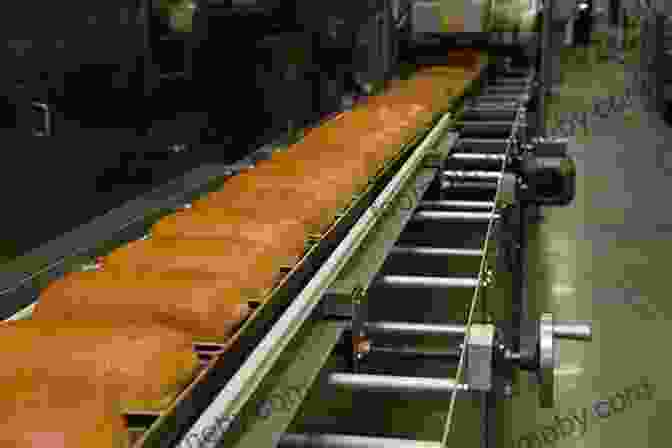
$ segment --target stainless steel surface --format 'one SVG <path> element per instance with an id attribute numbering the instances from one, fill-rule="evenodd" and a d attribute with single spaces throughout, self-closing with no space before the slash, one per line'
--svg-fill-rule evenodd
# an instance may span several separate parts
<path id="1" fill-rule="evenodd" d="M 441 277 L 419 276 L 389 275 L 384 275 L 374 283 L 379 286 L 401 288 L 476 288 L 478 285 L 478 279 L 474 278 L 457 278 Z"/>
<path id="2" fill-rule="evenodd" d="M 586 322 L 572 322 L 556 321 L 553 326 L 553 335 L 559 339 L 565 339 L 579 341 L 592 341 L 592 323 Z"/>
<path id="3" fill-rule="evenodd" d="M 486 107 L 495 108 L 500 108 L 513 109 L 518 110 L 520 106 L 520 102 L 514 101 L 504 101 L 489 99 L 491 100 L 479 99 L 468 102 L 466 106 L 474 106 L 478 108 L 488 108 Z"/>
<path id="4" fill-rule="evenodd" d="M 513 78 L 503 78 L 497 79 L 493 81 L 488 84 L 489 87 L 527 87 L 531 86 L 533 81 L 533 77 L 529 77 Z"/>
<path id="5" fill-rule="evenodd" d="M 331 434 L 284 434 L 280 440 L 278 448 L 441 448 L 440 443 L 432 441 L 422 441 L 405 439 L 374 437 L 367 437 L 347 435 Z"/>
<path id="6" fill-rule="evenodd" d="M 490 103 L 494 102 L 503 103 L 523 103 L 528 102 L 530 98 L 529 94 L 525 93 L 521 94 L 496 94 L 487 94 L 477 97 L 476 101 L 480 103 Z"/>
<path id="7" fill-rule="evenodd" d="M 514 103 L 504 104 L 504 105 L 496 103 L 485 103 L 478 106 L 465 105 L 464 110 L 465 113 L 484 113 L 499 112 L 514 113 L 518 110 L 520 106 Z"/>
<path id="8" fill-rule="evenodd" d="M 496 204 L 492 201 L 471 201 L 449 200 L 438 200 L 434 201 L 421 201 L 418 207 L 422 209 L 445 210 L 493 210 Z"/>
<path id="9" fill-rule="evenodd" d="M 445 180 L 446 179 L 454 180 L 458 179 L 482 181 L 488 181 L 497 182 L 502 176 L 499 171 L 467 171 L 449 170 L 445 170 L 441 173 Z"/>
<path id="10" fill-rule="evenodd" d="M 486 392 L 490 391 L 493 386 L 493 354 L 495 338 L 495 327 L 492 325 L 487 325 L 473 324 L 470 330 L 467 343 L 466 364 L 466 382 L 469 386 L 471 390 Z"/>
<path id="11" fill-rule="evenodd" d="M 441 188 L 443 191 L 452 190 L 457 190 L 459 189 L 464 190 L 466 189 L 471 190 L 490 191 L 494 192 L 497 188 L 498 184 L 495 182 L 483 181 L 479 182 L 473 181 L 464 181 L 460 180 L 456 181 L 452 180 L 447 180 L 441 182 Z"/>
<path id="12" fill-rule="evenodd" d="M 442 222 L 456 222 L 460 221 L 467 222 L 479 222 L 486 223 L 492 219 L 498 220 L 500 216 L 496 213 L 474 212 L 466 212 L 462 211 L 458 212 L 442 211 L 418 211 L 411 220 L 417 222 L 427 221 Z"/>
<path id="13" fill-rule="evenodd" d="M 463 384 L 459 384 L 453 379 L 414 377 L 406 377 L 386 375 L 353 374 L 345 373 L 334 373 L 329 375 L 328 382 L 330 385 L 356 391 L 379 392 L 420 393 L 442 393 L 448 395 L 456 390 L 469 390 L 468 386 Z"/>
<path id="14" fill-rule="evenodd" d="M 435 256 L 458 256 L 481 257 L 483 253 L 481 250 L 475 249 L 451 248 L 419 247 L 421 246 L 395 246 L 390 253 L 393 255 L 412 255 Z"/>
<path id="15" fill-rule="evenodd" d="M 498 138 L 494 139 L 472 138 L 461 138 L 456 149 L 456 152 L 486 152 L 491 153 L 504 154 L 508 139 L 504 139 Z"/>
<path id="16" fill-rule="evenodd" d="M 364 325 L 367 330 L 373 334 L 378 333 L 384 334 L 413 335 L 419 336 L 426 335 L 444 335 L 463 336 L 465 332 L 465 328 L 463 324 L 431 324 L 415 323 L 393 322 L 366 322 Z"/>

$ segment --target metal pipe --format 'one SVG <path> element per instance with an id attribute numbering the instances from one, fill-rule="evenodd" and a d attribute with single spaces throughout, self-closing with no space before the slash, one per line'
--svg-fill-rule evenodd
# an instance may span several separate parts
<path id="1" fill-rule="evenodd" d="M 440 442 L 390 438 L 368 437 L 332 434 L 284 434 L 279 441 L 278 448 L 441 448 Z"/>
<path id="2" fill-rule="evenodd" d="M 478 278 L 458 278 L 444 277 L 422 276 L 394 275 L 383 275 L 376 283 L 381 286 L 400 288 L 475 288 L 479 285 Z"/>
<path id="3" fill-rule="evenodd" d="M 492 108 L 505 108 L 510 109 L 512 108 L 516 110 L 520 108 L 520 103 L 513 101 L 503 102 L 495 100 L 476 99 L 469 104 L 471 104 L 479 108 L 491 107 Z"/>
<path id="4" fill-rule="evenodd" d="M 579 341 L 592 341 L 592 324 L 589 322 L 580 322 L 558 321 L 553 322 L 553 336 L 559 339 L 565 339 Z"/>
<path id="5" fill-rule="evenodd" d="M 489 87 L 508 86 L 518 86 L 528 88 L 532 83 L 534 77 L 526 77 L 522 78 L 499 78 L 492 81 L 489 85 Z"/>
<path id="6" fill-rule="evenodd" d="M 534 73 L 527 69 L 510 69 L 510 68 L 498 74 L 506 78 L 507 77 L 528 77 L 532 75 Z"/>
<path id="7" fill-rule="evenodd" d="M 454 209 L 463 210 L 467 209 L 476 210 L 488 210 L 490 211 L 494 209 L 495 205 L 494 201 L 468 201 L 446 200 L 440 200 L 436 201 L 420 201 L 419 208 L 421 209 L 456 210 Z"/>
<path id="8" fill-rule="evenodd" d="M 448 170 L 441 171 L 444 178 L 473 180 L 497 182 L 502 177 L 502 173 L 498 171 L 470 171 Z"/>
<path id="9" fill-rule="evenodd" d="M 456 390 L 468 390 L 468 385 L 464 384 L 460 384 L 454 379 L 433 378 L 419 377 L 405 377 L 382 375 L 354 374 L 341 373 L 334 373 L 329 376 L 328 381 L 330 385 L 358 391 L 379 392 L 393 392 L 416 393 L 430 392 L 435 393 L 451 393 Z"/>
<path id="10" fill-rule="evenodd" d="M 461 211 L 457 212 L 443 211 L 420 211 L 415 213 L 410 221 L 417 222 L 431 221 L 440 222 L 444 221 L 451 222 L 459 221 L 470 222 L 479 222 L 486 223 L 493 219 L 499 219 L 500 215 L 496 213 L 476 212 L 467 212 Z"/>
<path id="11" fill-rule="evenodd" d="M 506 154 L 478 153 L 453 153 L 449 158 L 462 161 L 498 161 L 502 162 L 506 160 Z"/>
<path id="12" fill-rule="evenodd" d="M 466 332 L 464 324 L 430 324 L 416 323 L 394 322 L 382 322 L 365 322 L 365 328 L 372 333 L 393 334 L 399 335 L 418 336 L 430 335 L 439 336 L 463 336 Z"/>
<path id="13" fill-rule="evenodd" d="M 481 95 L 476 98 L 477 101 L 491 102 L 516 103 L 524 103 L 529 101 L 529 94 L 527 93 L 517 95 L 507 94 L 489 94 Z"/>
<path id="14" fill-rule="evenodd" d="M 484 105 L 474 106 L 467 106 L 463 108 L 463 116 L 468 116 L 469 114 L 490 113 L 505 113 L 514 114 L 519 110 L 520 106 L 513 103 L 510 105 L 502 106 L 499 104 L 489 104 L 485 103 Z"/>
<path id="15" fill-rule="evenodd" d="M 507 144 L 509 139 L 505 139 L 501 138 L 500 139 L 470 138 L 460 138 L 458 143 L 458 147 L 466 145 L 479 145 L 496 144 L 504 146 Z"/>
<path id="16" fill-rule="evenodd" d="M 466 256 L 481 257 L 484 253 L 478 249 L 448 248 L 438 248 L 414 246 L 394 246 L 390 253 L 392 255 L 412 255 L 435 256 Z"/>
<path id="17" fill-rule="evenodd" d="M 485 190 L 497 190 L 497 183 L 493 182 L 489 182 L 483 181 L 484 182 L 462 181 L 455 181 L 451 180 L 449 181 L 443 181 L 441 184 L 441 189 L 443 191 L 457 188 L 462 189 Z"/>

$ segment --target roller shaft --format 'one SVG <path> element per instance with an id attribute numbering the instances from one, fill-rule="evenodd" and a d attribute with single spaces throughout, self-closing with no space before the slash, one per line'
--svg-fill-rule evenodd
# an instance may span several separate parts
<path id="1" fill-rule="evenodd" d="M 450 393 L 456 390 L 468 390 L 468 385 L 459 384 L 455 379 L 432 378 L 420 377 L 405 377 L 382 375 L 352 374 L 342 373 L 334 373 L 329 376 L 329 384 L 335 386 L 355 390 L 374 392 L 385 392 L 418 393 L 428 392 L 435 393 Z"/>
<path id="2" fill-rule="evenodd" d="M 364 327 L 372 333 L 404 335 L 416 335 L 414 336 L 431 335 L 438 336 L 443 335 L 460 336 L 465 334 L 465 326 L 458 324 L 429 324 L 415 323 L 393 322 L 367 322 Z"/>
<path id="3" fill-rule="evenodd" d="M 421 441 L 405 439 L 354 436 L 349 435 L 329 434 L 284 434 L 280 440 L 277 448 L 441 448 L 440 442 L 426 441 Z"/>
<path id="4" fill-rule="evenodd" d="M 473 171 L 443 170 L 442 175 L 444 180 L 460 180 L 483 181 L 497 182 L 502 176 L 501 172 L 495 171 Z"/>
<path id="5" fill-rule="evenodd" d="M 391 255 L 410 255 L 433 256 L 464 256 L 481 257 L 484 253 L 478 249 L 448 248 L 439 248 L 415 246 L 395 246 L 391 251 Z"/>
<path id="6" fill-rule="evenodd" d="M 478 278 L 456 278 L 442 277 L 420 276 L 388 275 L 384 275 L 375 283 L 379 286 L 383 286 L 399 288 L 472 288 L 478 287 Z"/>

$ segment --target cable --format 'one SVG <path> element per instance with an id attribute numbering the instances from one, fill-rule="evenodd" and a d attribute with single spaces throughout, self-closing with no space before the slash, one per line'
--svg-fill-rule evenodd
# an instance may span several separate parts
<path id="1" fill-rule="evenodd" d="M 486 266 L 488 247 L 494 227 L 495 219 L 493 214 L 489 221 L 483 248 L 483 256 L 481 260 L 478 277 L 478 285 L 474 292 L 465 328 L 465 334 L 458 364 L 456 379 L 456 384 L 461 384 L 465 357 L 469 340 L 473 316 L 478 300 L 482 284 Z M 457 393 L 459 389 L 455 388 L 452 393 L 441 442 L 441 448 L 447 447 L 447 439 L 452 426 L 452 420 Z M 516 140 L 516 136 L 521 117 L 522 108 L 518 108 L 512 128 L 511 135 L 507 141 L 505 153 L 507 161 L 513 144 Z M 495 208 L 497 205 L 501 190 L 501 185 L 504 172 L 506 168 L 505 160 L 500 171 L 501 175 L 495 195 Z"/>

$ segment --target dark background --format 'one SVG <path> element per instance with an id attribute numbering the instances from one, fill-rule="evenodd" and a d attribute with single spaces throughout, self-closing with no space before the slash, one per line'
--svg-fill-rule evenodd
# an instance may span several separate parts
<path id="1" fill-rule="evenodd" d="M 234 162 L 259 146 L 287 133 L 290 121 L 297 128 L 340 109 L 341 98 L 348 87 L 348 71 L 352 69 L 356 29 L 386 4 L 382 1 L 353 0 L 333 2 L 306 0 L 279 0 L 236 2 L 200 2 L 192 33 L 174 33 L 146 0 L 118 0 L 103 3 L 72 0 L 45 2 L 30 0 L 13 4 L 11 14 L 0 15 L 0 31 L 7 45 L 0 47 L 0 130 L 5 158 L 0 182 L 5 206 L 0 257 L 12 257 L 37 246 L 205 162 Z M 53 130 L 51 137 L 31 137 L 33 130 L 40 127 L 44 117 L 30 106 L 33 101 L 47 104 L 52 112 Z M 181 154 L 166 150 L 173 143 L 189 143 L 189 150 Z"/>

